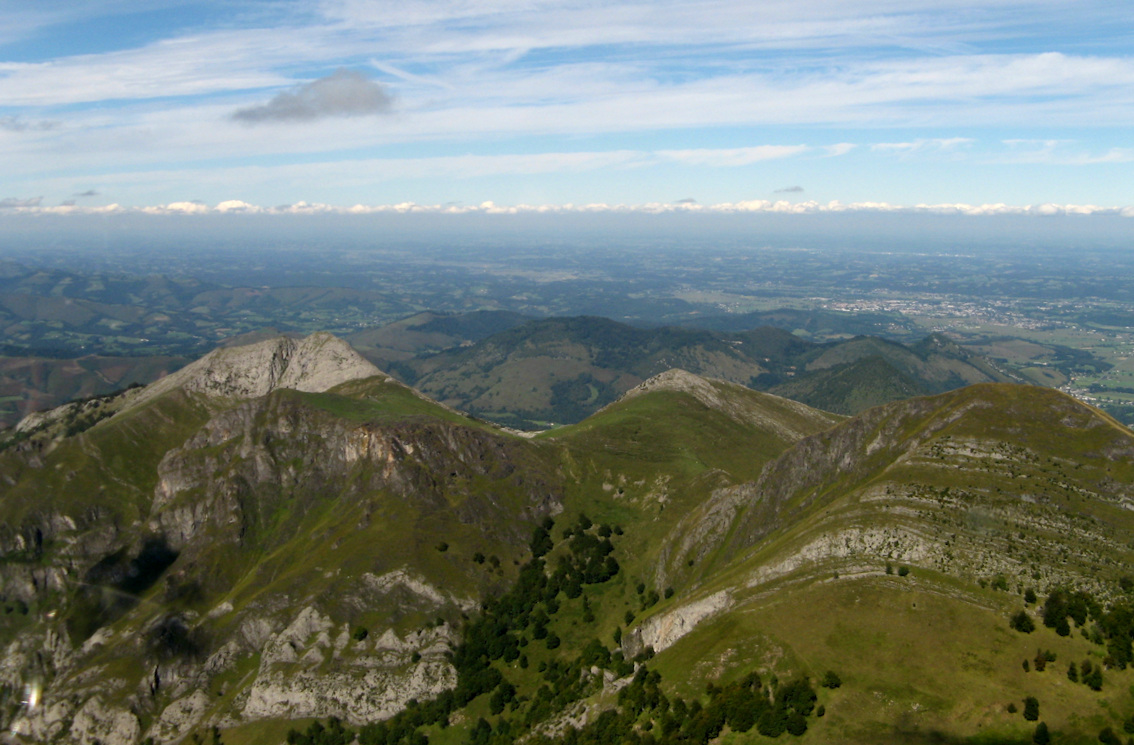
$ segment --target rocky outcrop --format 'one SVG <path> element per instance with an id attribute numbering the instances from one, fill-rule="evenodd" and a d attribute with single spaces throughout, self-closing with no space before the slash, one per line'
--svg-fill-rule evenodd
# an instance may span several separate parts
<path id="1" fill-rule="evenodd" d="M 648 648 L 655 652 L 659 652 L 671 646 L 694 629 L 701 622 L 729 609 L 733 604 L 731 592 L 722 590 L 706 597 L 683 604 L 647 619 L 625 636 L 622 646 L 626 658 L 632 658 Z"/>
<path id="2" fill-rule="evenodd" d="M 211 525 L 214 538 L 250 540 L 247 529 L 284 505 L 297 516 L 334 493 L 350 501 L 368 498 L 378 491 L 408 498 L 421 511 L 454 510 L 459 521 L 499 528 L 511 524 L 518 515 L 503 513 L 497 499 L 470 486 L 479 481 L 492 482 L 497 490 L 522 491 L 526 504 L 520 517 L 534 520 L 559 509 L 561 490 L 556 476 L 516 468 L 532 445 L 496 433 L 437 420 L 383 424 L 354 422 L 327 415 L 286 396 L 268 396 L 239 404 L 218 414 L 182 446 L 168 452 L 160 464 L 148 525 L 178 550 Z M 526 530 L 517 529 L 511 539 L 526 541 Z"/>
<path id="3" fill-rule="evenodd" d="M 193 363 L 145 388 L 130 404 L 136 406 L 177 388 L 217 397 L 243 399 L 260 397 L 281 388 L 310 392 L 321 392 L 346 382 L 385 374 L 343 341 L 328 333 L 320 332 L 299 340 L 283 336 L 245 346 L 218 348 Z"/>
<path id="4" fill-rule="evenodd" d="M 702 377 L 681 369 L 674 368 L 650 378 L 624 394 L 619 400 L 624 401 L 658 391 L 668 391 L 689 394 L 710 409 L 722 412 L 737 421 L 777 436 L 786 442 L 793 442 L 811 433 L 832 426 L 841 418 L 815 409 L 801 403 L 769 394 L 756 392 L 734 383 Z"/>

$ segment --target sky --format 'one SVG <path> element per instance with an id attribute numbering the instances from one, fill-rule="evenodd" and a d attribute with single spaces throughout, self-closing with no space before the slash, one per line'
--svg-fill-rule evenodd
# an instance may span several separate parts
<path id="1" fill-rule="evenodd" d="M 605 211 L 811 212 L 1102 213 L 1134 217 L 1134 3 L 1090 0 L 602 0 L 309 0 L 0 0 L 0 213 L 139 212 Z"/>

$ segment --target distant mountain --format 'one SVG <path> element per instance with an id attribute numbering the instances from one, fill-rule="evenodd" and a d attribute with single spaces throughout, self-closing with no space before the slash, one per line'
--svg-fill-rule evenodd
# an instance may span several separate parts
<path id="1" fill-rule="evenodd" d="M 205 740 L 256 742 L 761 742 L 775 738 L 851 743 L 1030 742 L 1041 720 L 1056 742 L 1104 742 L 1127 725 L 1134 674 L 1134 432 L 1054 389 L 990 383 L 884 404 L 849 419 L 743 386 L 674 369 L 649 378 L 581 422 L 532 437 L 464 416 L 387 377 L 334 336 L 319 335 L 224 348 L 149 387 L 68 406 L 29 420 L 0 445 L 0 726 L 14 738 L 35 742 L 124 744 Z M 620 340 L 623 366 L 660 339 L 577 318 L 565 323 Z M 879 355 L 831 360 L 831 366 L 878 363 Z M 782 361 L 797 342 L 759 331 L 778 344 Z M 684 346 L 729 360 L 726 346 Z"/>
<path id="2" fill-rule="evenodd" d="M 911 347 L 868 336 L 827 344 L 810 343 L 781 329 L 769 327 L 730 334 L 678 327 L 638 328 L 596 317 L 547 318 L 525 323 L 467 346 L 400 362 L 391 371 L 440 401 L 494 421 L 527 428 L 580 420 L 648 378 L 673 367 L 775 393 L 838 413 L 853 414 L 871 406 L 912 396 L 939 392 L 977 382 L 1000 382 L 1014 380 L 985 359 L 968 352 L 937 334 Z"/>
<path id="3" fill-rule="evenodd" d="M 680 325 L 725 332 L 740 332 L 757 327 L 768 326 L 788 331 L 809 339 L 826 339 L 866 335 L 913 341 L 917 339 L 919 332 L 913 324 L 899 313 L 886 313 L 862 311 L 851 312 L 815 309 L 803 310 L 781 308 L 773 310 L 719 315 L 705 315 L 683 321 Z"/>
<path id="4" fill-rule="evenodd" d="M 0 275 L 0 328 L 5 329 L 0 355 L 72 358 L 84 356 L 95 350 L 106 356 L 137 356 L 150 355 L 195 357 L 208 351 L 221 340 L 271 326 L 297 331 L 327 328 L 341 331 L 407 315 L 416 309 L 381 292 L 337 287 L 226 287 L 186 277 L 87 274 L 29 267 L 6 261 Z"/>
<path id="5" fill-rule="evenodd" d="M 417 357 L 468 345 L 497 333 L 503 332 L 532 320 L 526 316 L 506 311 L 476 311 L 462 314 L 450 314 L 430 312 L 419 313 L 395 322 L 349 335 L 345 338 L 365 356 L 383 369 L 396 368 L 401 363 Z"/>
<path id="6" fill-rule="evenodd" d="M 0 357 L 0 428 L 12 426 L 29 413 L 52 408 L 67 401 L 112 393 L 132 385 L 149 383 L 185 365 L 190 359 L 183 357 L 154 356 L 140 357 L 114 357 L 90 355 L 72 359 L 63 359 L 36 357 Z"/>

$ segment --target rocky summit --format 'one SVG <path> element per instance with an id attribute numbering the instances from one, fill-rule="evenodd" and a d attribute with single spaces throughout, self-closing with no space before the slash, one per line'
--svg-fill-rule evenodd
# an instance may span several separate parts
<path id="1" fill-rule="evenodd" d="M 0 451 L 0 725 L 17 742 L 130 744 L 216 741 L 228 743 L 763 742 L 776 738 L 824 743 L 1033 742 L 1040 726 L 1052 742 L 1117 742 L 1134 723 L 1134 571 L 1134 433 L 1098 411 L 1050 389 L 994 382 L 885 404 L 848 417 L 676 368 L 650 378 L 575 425 L 519 434 L 442 406 L 384 374 L 338 338 L 318 334 L 219 349 L 149 386 L 40 413 L 7 436 Z"/>

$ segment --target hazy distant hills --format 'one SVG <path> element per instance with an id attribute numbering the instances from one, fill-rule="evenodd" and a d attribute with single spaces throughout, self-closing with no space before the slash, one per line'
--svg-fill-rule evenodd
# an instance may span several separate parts
<path id="1" fill-rule="evenodd" d="M 983 357 L 972 354 L 937 334 L 911 347 L 866 336 L 828 344 L 812 343 L 772 326 L 732 334 L 680 327 L 640 328 L 597 317 L 552 318 L 526 321 L 513 315 L 485 314 L 477 318 L 480 338 L 465 330 L 459 347 L 434 352 L 441 344 L 459 337 L 425 333 L 435 325 L 418 325 L 413 319 L 352 337 L 368 357 L 409 383 L 447 404 L 492 420 L 525 428 L 578 421 L 653 375 L 675 367 L 699 374 L 773 392 L 835 413 L 854 414 L 868 407 L 916 395 L 940 392 L 974 383 L 1014 380 Z M 508 328 L 488 336 L 489 319 Z M 437 324 L 437 316 L 427 316 L 428 324 Z"/>
<path id="2" fill-rule="evenodd" d="M 575 727 L 574 742 L 671 742 L 1028 743 L 1041 720 L 1056 742 L 1095 742 L 1106 728 L 1119 733 L 1134 710 L 1134 576 L 1134 434 L 1104 414 L 1049 388 L 992 383 L 889 403 L 848 418 L 743 386 L 670 368 L 581 421 L 531 438 L 466 417 L 387 377 L 339 339 L 323 334 L 300 339 L 281 337 L 221 349 L 153 386 L 62 408 L 3 442 L 0 451 L 0 727 L 36 742 L 173 743 L 217 727 L 227 743 L 284 742 L 288 729 L 336 717 L 366 742 L 559 742 Z M 965 371 L 942 341 L 904 352 L 861 340 L 796 356 L 800 341 L 761 329 L 739 340 L 666 329 L 650 332 L 586 318 L 518 326 L 446 355 L 521 365 L 526 349 L 541 367 L 599 359 L 642 372 L 673 354 L 739 367 L 745 342 L 765 339 L 764 375 L 791 359 L 800 375 L 886 364 L 944 385 Z"/>
<path id="3" fill-rule="evenodd" d="M 351 329 L 376 319 L 393 319 L 413 313 L 414 308 L 377 291 L 330 287 L 226 287 L 186 277 L 91 274 L 28 267 L 4 261 L 0 273 L 0 328 L 3 332 L 0 354 L 62 358 L 74 358 L 93 353 L 116 356 L 130 355 L 193 356 L 203 354 L 225 338 L 272 325 L 302 331 Z"/>
<path id="4" fill-rule="evenodd" d="M 1016 379 L 985 359 L 936 334 L 912 346 L 873 337 L 857 337 L 839 342 L 815 343 L 771 325 L 733 333 L 683 327 L 640 328 L 593 316 L 533 319 L 508 311 L 478 311 L 463 314 L 421 313 L 345 337 L 374 364 L 446 404 L 490 420 L 526 429 L 579 421 L 653 375 L 674 367 L 788 397 L 831 412 L 850 414 L 890 401 L 948 390 L 974 383 L 1010 381 Z M 0 368 L 9 369 L 4 423 L 14 423 L 18 416 L 40 407 L 58 404 L 72 396 L 113 391 L 115 380 L 148 382 L 180 365 L 183 359 L 154 356 L 153 361 L 132 363 L 135 374 L 77 380 L 75 362 L 41 360 L 42 375 L 30 376 L 27 362 L 0 358 Z M 265 304 L 313 313 L 323 304 L 358 302 L 336 291 L 313 289 L 246 291 L 208 289 L 193 294 L 194 313 L 207 317 L 210 306 L 235 304 L 245 318 Z M 90 310 L 68 306 L 66 299 L 19 294 L 13 306 L 61 303 L 74 314 Z M 240 340 L 257 340 L 271 335 L 261 330 L 238 336 Z M 89 362 L 77 369 L 112 366 Z M 82 323 L 105 324 L 105 315 Z M 19 336 L 17 324 L 8 328 Z"/>
<path id="5" fill-rule="evenodd" d="M 181 367 L 190 360 L 183 357 L 150 356 L 142 357 L 112 357 L 92 355 L 73 359 L 59 359 L 36 357 L 0 357 L 0 427 L 13 425 L 29 413 L 54 407 L 66 401 L 111 393 L 135 384 L 149 383 Z"/>

